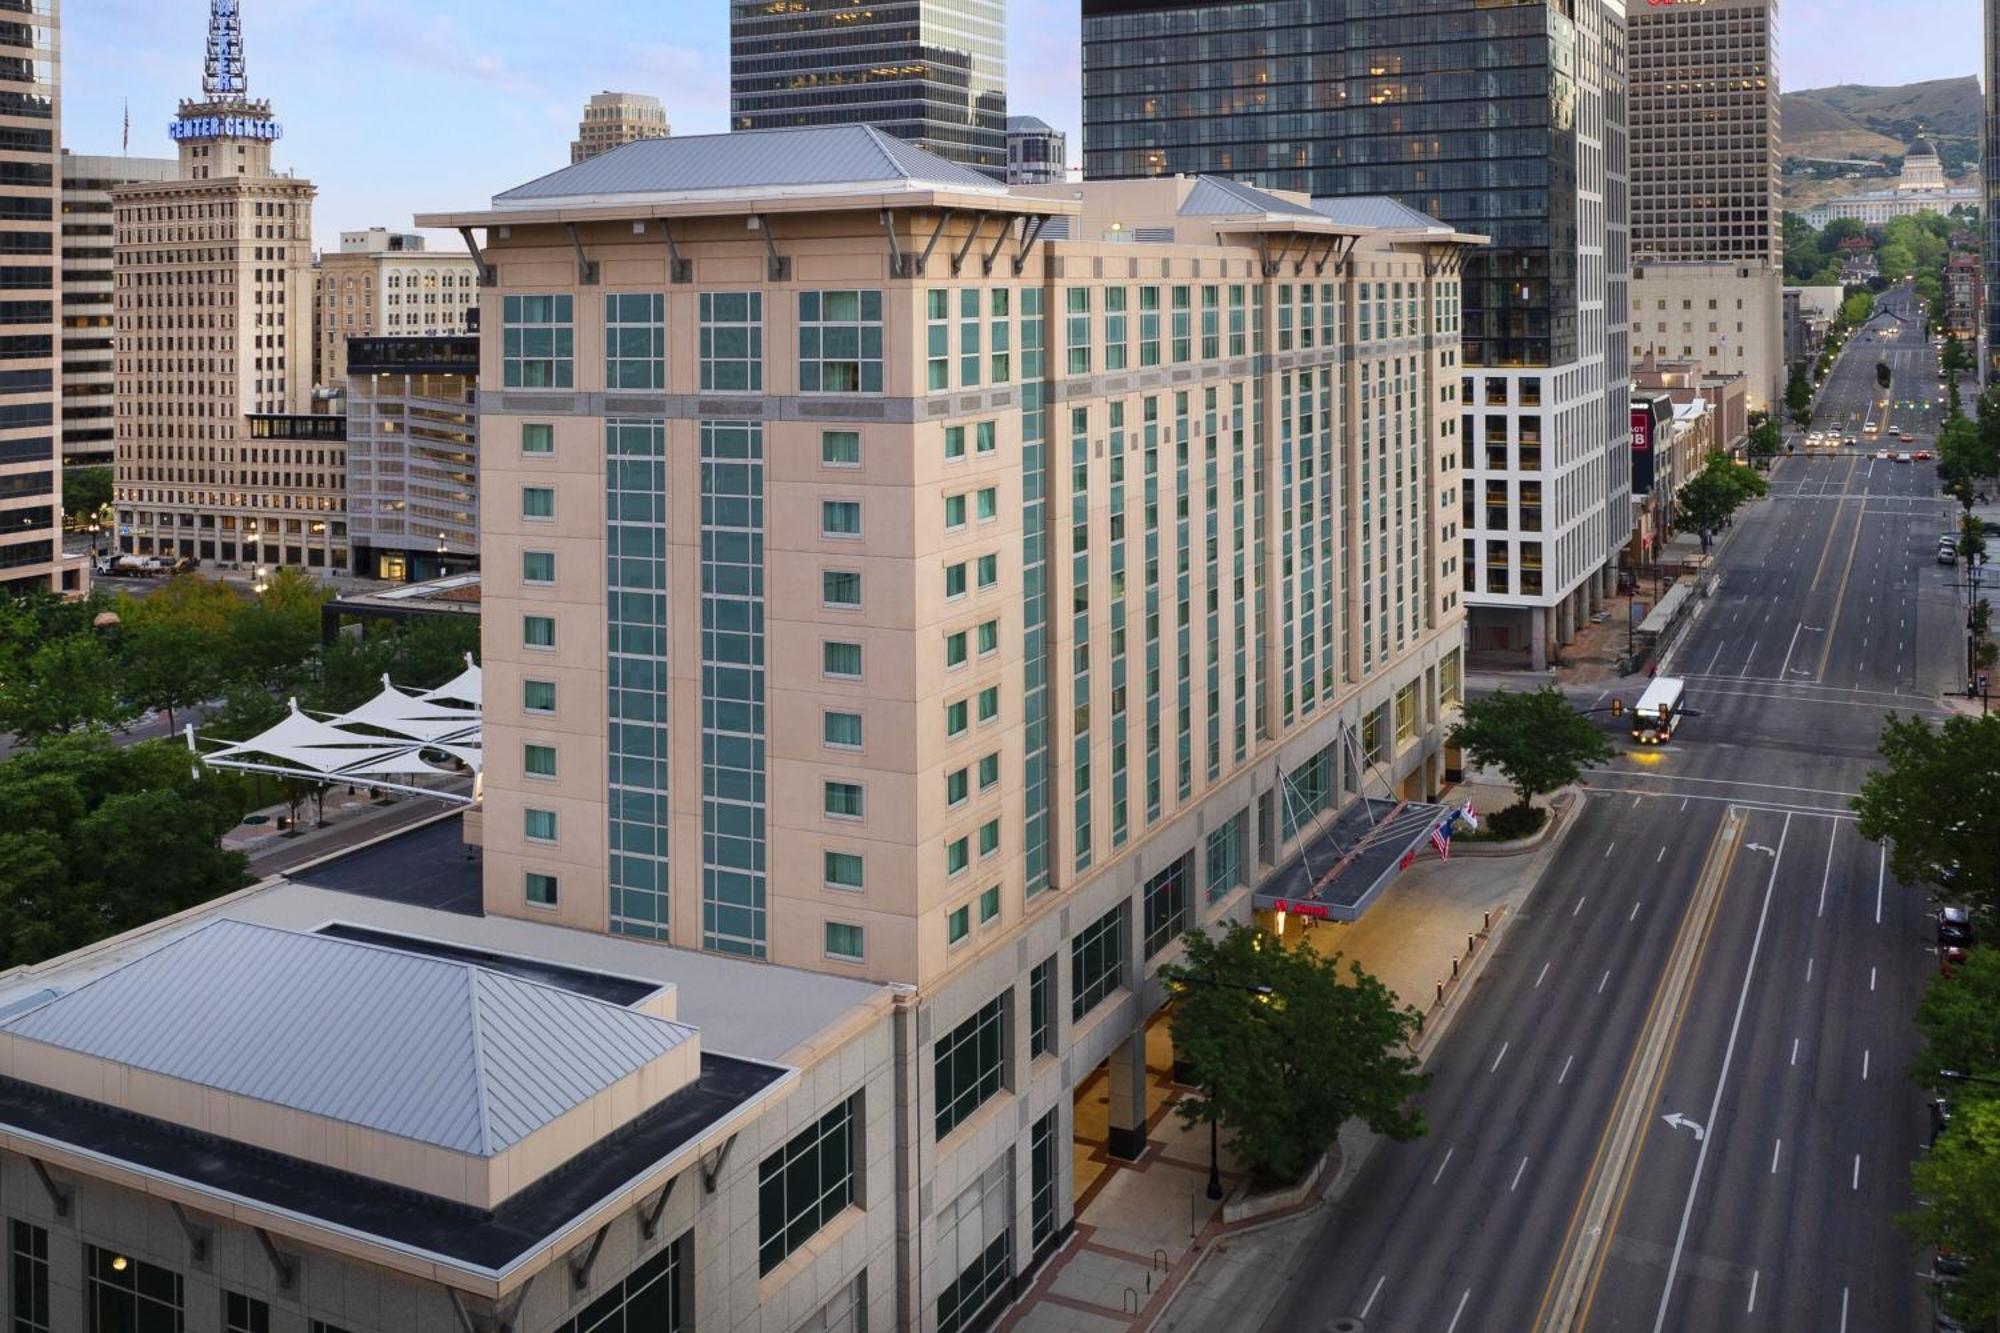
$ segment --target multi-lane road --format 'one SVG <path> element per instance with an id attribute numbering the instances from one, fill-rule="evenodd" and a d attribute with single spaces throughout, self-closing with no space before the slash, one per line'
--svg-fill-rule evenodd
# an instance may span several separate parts
<path id="1" fill-rule="evenodd" d="M 1670 670 L 1686 678 L 1692 715 L 1664 749 L 1632 752 L 1589 775 L 1590 797 L 1555 862 L 1496 953 L 1433 1061 L 1427 1138 L 1377 1150 L 1294 1275 L 1270 1330 L 1354 1328 L 1450 1333 L 1555 1329 L 1888 1331 L 1927 1327 L 1926 1261 L 1893 1226 L 1927 1123 L 1924 1094 L 1903 1076 L 1917 1049 L 1911 1014 L 1936 958 L 1928 951 L 1927 900 L 1888 877 L 1881 848 L 1858 837 L 1847 802 L 1871 764 L 1885 711 L 1934 713 L 1959 676 L 1952 570 L 1934 564 L 1935 536 L 1946 524 L 1932 464 L 1877 461 L 1871 450 L 1779 461 L 1769 498 L 1743 513 L 1721 552 L 1719 584 L 1673 652 Z M 1868 407 L 1879 354 L 1936 398 L 1936 367 L 1917 320 L 1884 318 L 1897 340 L 1851 342 L 1822 395 L 1822 418 Z M 1937 419 L 1899 411 L 1892 420 L 1929 444 Z M 1640 681 L 1574 695 L 1587 708 L 1636 692 Z"/>

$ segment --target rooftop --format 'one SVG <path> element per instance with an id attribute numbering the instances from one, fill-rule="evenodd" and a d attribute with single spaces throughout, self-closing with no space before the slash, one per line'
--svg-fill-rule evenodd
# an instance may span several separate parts
<path id="1" fill-rule="evenodd" d="M 1346 225 L 1376 229 L 1419 231 L 1449 236 L 1456 231 L 1452 226 L 1387 196 L 1325 196 L 1312 199 L 1312 208 L 1324 216 Z"/>

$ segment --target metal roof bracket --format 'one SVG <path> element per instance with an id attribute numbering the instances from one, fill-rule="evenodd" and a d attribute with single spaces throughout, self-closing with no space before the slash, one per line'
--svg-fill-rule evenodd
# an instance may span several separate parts
<path id="1" fill-rule="evenodd" d="M 775 247 L 766 214 L 752 214 L 756 227 L 763 239 L 767 256 L 767 280 L 774 282 L 789 281 L 791 277 L 791 261 L 789 257 L 780 255 Z"/>
<path id="2" fill-rule="evenodd" d="M 493 1315 L 494 1333 L 512 1333 L 518 1325 L 519 1316 L 535 1278 L 531 1273 L 522 1283 L 508 1303 L 503 1306 L 496 1304 Z"/>
<path id="3" fill-rule="evenodd" d="M 599 265 L 588 258 L 582 246 L 574 223 L 566 223 L 565 227 L 575 253 L 578 267 L 578 281 L 580 285 L 596 285 L 599 281 Z"/>
<path id="4" fill-rule="evenodd" d="M 462 1333 L 513 1333 L 518 1325 L 519 1314 L 534 1280 L 532 1273 L 517 1289 L 507 1303 L 491 1302 L 475 1297 L 475 1303 L 485 1308 L 469 1309 L 461 1292 L 455 1288 L 446 1289 Z"/>
<path id="5" fill-rule="evenodd" d="M 704 1154 L 700 1162 L 705 1192 L 714 1195 L 719 1174 L 724 1165 L 737 1136 L 733 1133 L 713 1155 L 713 1163 L 710 1162 L 710 1154 Z"/>
<path id="6" fill-rule="evenodd" d="M 188 1241 L 193 1259 L 197 1261 L 203 1261 L 207 1258 L 209 1247 L 209 1232 L 204 1228 L 197 1227 L 178 1201 L 170 1201 L 170 1206 Z"/>
<path id="7" fill-rule="evenodd" d="M 1029 219 L 1024 229 L 1023 239 L 1013 258 L 1013 274 L 1018 277 L 1024 272 L 1027 255 L 1032 251 L 1048 219 L 1047 215 L 1036 215 Z"/>
<path id="8" fill-rule="evenodd" d="M 609 1222 L 599 1228 L 591 1242 L 580 1258 L 574 1257 L 568 1262 L 573 1289 L 579 1292 L 587 1290 L 591 1270 L 597 1259 L 609 1229 Z"/>
<path id="9" fill-rule="evenodd" d="M 1425 264 L 1426 276 L 1436 276 L 1441 273 L 1457 273 L 1462 266 L 1463 248 L 1456 244 L 1428 246 Z"/>
<path id="10" fill-rule="evenodd" d="M 1340 236 L 1336 234 L 1328 237 L 1326 247 L 1314 261 L 1315 276 L 1323 275 L 1329 260 L 1336 260 L 1336 273 L 1339 273 L 1339 262 L 1353 246 L 1356 238 Z"/>
<path id="11" fill-rule="evenodd" d="M 884 207 L 880 212 L 881 219 L 888 245 L 890 261 L 890 274 L 892 278 L 904 277 L 905 261 L 896 237 L 892 212 Z"/>
<path id="12" fill-rule="evenodd" d="M 295 1261 L 284 1256 L 277 1248 L 266 1230 L 260 1227 L 253 1229 L 277 1278 L 280 1289 L 289 1291 L 295 1286 L 297 1274 Z"/>
<path id="13" fill-rule="evenodd" d="M 1258 241 L 1262 262 L 1263 276 L 1267 278 L 1279 276 L 1281 266 L 1290 253 L 1291 245 L 1291 235 L 1284 236 L 1284 243 L 1275 257 L 1270 256 L 1268 242 L 1268 236 L 1260 233 Z"/>
<path id="14" fill-rule="evenodd" d="M 478 1325 L 466 1308 L 458 1289 L 447 1287 L 447 1292 L 454 1312 L 458 1319 L 462 1333 L 481 1333 Z"/>
<path id="15" fill-rule="evenodd" d="M 951 274 L 955 277 L 960 274 L 963 262 L 989 215 L 985 211 L 981 211 L 976 214 L 964 240 L 953 254 L 951 260 Z"/>
<path id="16" fill-rule="evenodd" d="M 661 232 L 669 255 L 668 276 L 670 284 L 682 284 L 691 283 L 693 279 L 692 261 L 682 257 L 678 250 L 667 219 L 658 219 Z"/>
<path id="17" fill-rule="evenodd" d="M 954 214 L 956 210 L 946 209 L 941 211 L 931 237 L 920 255 L 916 256 L 914 262 L 914 276 L 923 276 L 930 257 L 935 249 L 947 223 Z"/>
<path id="18" fill-rule="evenodd" d="M 489 287 L 497 285 L 497 270 L 485 258 L 473 235 L 474 229 L 468 226 L 461 226 L 458 230 L 475 264 L 477 271 L 477 284 L 482 287 Z"/>
<path id="19" fill-rule="evenodd" d="M 1009 222 L 1003 219 L 998 229 L 991 248 L 982 257 L 983 274 L 990 276 L 998 256 L 1007 238 L 1010 228 Z"/>
<path id="20" fill-rule="evenodd" d="M 643 1238 L 649 1240 L 653 1238 L 666 1205 L 670 1198 L 679 1176 L 669 1178 L 661 1189 L 655 1202 L 649 1207 L 640 1209 L 639 1222 Z"/>
<path id="21" fill-rule="evenodd" d="M 37 1158 L 29 1157 L 29 1161 L 46 1192 L 58 1217 L 68 1217 L 72 1197 L 70 1192 L 58 1186 L 42 1161 Z"/>

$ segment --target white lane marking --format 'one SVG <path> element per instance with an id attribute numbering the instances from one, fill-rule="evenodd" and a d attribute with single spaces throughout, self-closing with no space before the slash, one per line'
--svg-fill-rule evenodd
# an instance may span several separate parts
<path id="1" fill-rule="evenodd" d="M 1849 1300 L 1849 1288 L 1843 1286 L 1841 1308 L 1841 1318 L 1839 1328 L 1839 1333 L 1846 1333 L 1848 1322 Z"/>
<path id="2" fill-rule="evenodd" d="M 1800 1047 L 1800 1039 L 1795 1037 L 1793 1042 L 1790 1063 L 1792 1066 L 1796 1066 Z"/>
<path id="3" fill-rule="evenodd" d="M 1379 1277 L 1367 1301 L 1360 1311 L 1360 1318 L 1365 1319 L 1376 1300 L 1379 1296 L 1386 1281 L 1386 1274 Z"/>
<path id="4" fill-rule="evenodd" d="M 1709 1147 L 1714 1138 L 1720 1102 L 1726 1089 L 1763 935 L 1765 931 L 1779 867 L 1788 836 L 1791 817 L 1788 813 L 1782 826 L 1745 971 L 1728 1038 L 1721 1068 L 1706 1119 L 1710 1132 L 1702 1138 L 1692 1179 L 1690 1183 L 1657 1312 L 1654 1333 L 1662 1333 L 1685 1245 Z"/>
<path id="5" fill-rule="evenodd" d="M 1719 644 L 1717 650 L 1709 665 L 1705 674 L 1712 673 L 1719 660 L 1723 653 L 1727 641 L 1725 640 Z"/>
<path id="6" fill-rule="evenodd" d="M 1853 1165 L 1851 1187 L 1852 1190 L 1858 1191 L 1859 1173 L 1860 1172 L 1861 1160 L 1860 1154 L 1856 1153 L 1853 1159 Z"/>
<path id="7" fill-rule="evenodd" d="M 1559 1074 L 1557 1082 L 1559 1086 L 1563 1084 L 1570 1069 L 1573 1061 L 1573 1053 L 1565 1058 L 1565 1062 Z"/>
<path id="8" fill-rule="evenodd" d="M 1754 1313 L 1759 1282 L 1759 1272 L 1753 1269 L 1752 1279 L 1745 1313 Z"/>
<path id="9" fill-rule="evenodd" d="M 1643 904 L 1642 900 L 1635 903 L 1628 917 L 1628 922 L 1636 919 L 1637 914 Z"/>
<path id="10" fill-rule="evenodd" d="M 1549 971 L 1551 964 L 1546 961 L 1542 967 L 1533 988 L 1539 988 Z"/>
<path id="11" fill-rule="evenodd" d="M 1839 825 L 1837 823 L 1830 838 L 1826 864 L 1823 875 L 1817 915 L 1823 917 L 1835 845 L 1838 838 Z"/>
<path id="12" fill-rule="evenodd" d="M 1876 991 L 1877 970 L 1875 966 L 1871 966 L 1870 975 L 1870 992 Z"/>
<path id="13" fill-rule="evenodd" d="M 1604 973 L 1596 992 L 1601 995 L 1603 992 L 1611 974 L 1610 969 Z"/>
<path id="14" fill-rule="evenodd" d="M 1634 797 L 1633 808 L 1638 808 L 1642 803 L 1644 798 L 1643 794 Z M 1610 854 L 1607 850 L 1607 856 Z"/>
<path id="15" fill-rule="evenodd" d="M 1446 1154 L 1433 1178 L 1433 1185 L 1437 1184 L 1449 1163 L 1455 1149 L 1448 1147 Z"/>
<path id="16" fill-rule="evenodd" d="M 1815 959 L 1809 957 L 1805 977 L 1807 984 L 1811 983 Z"/>
<path id="17" fill-rule="evenodd" d="M 1663 845 L 1656 856 L 1656 864 L 1659 864 L 1663 860 L 1666 847 Z"/>
<path id="18" fill-rule="evenodd" d="M 1878 889 L 1875 908 L 1875 924 L 1880 924 L 1882 920 L 1883 896 L 1886 873 L 1886 845 L 1880 851 L 1878 862 Z"/>
<path id="19" fill-rule="evenodd" d="M 1682 805 L 1679 809 L 1684 813 L 1691 798 L 1684 798 Z"/>
<path id="20" fill-rule="evenodd" d="M 1510 1187 L 1510 1192 L 1517 1189 L 1528 1162 L 1528 1157 L 1524 1156 L 1521 1161 L 1518 1167 Z"/>
<path id="21" fill-rule="evenodd" d="M 1774 1139 L 1774 1144 L 1770 1169 L 1770 1174 L 1775 1174 L 1778 1168 L 1780 1158 L 1782 1139 Z"/>
<path id="22" fill-rule="evenodd" d="M 1572 916 L 1574 917 L 1578 915 L 1587 898 L 1587 894 L 1579 897 L 1577 904 L 1573 909 Z"/>
<path id="23" fill-rule="evenodd" d="M 1615 840 L 1608 844 L 1604 853 L 1604 859 L 1609 859 L 1616 845 Z"/>
<path id="24" fill-rule="evenodd" d="M 1470 1290 L 1468 1287 L 1462 1296 L 1452 1319 L 1445 1333 L 1454 1333 L 1459 1323 L 1470 1296 Z"/>
<path id="25" fill-rule="evenodd" d="M 1750 671 L 1751 665 L 1754 660 L 1755 652 L 1757 645 L 1753 640 L 1750 651 L 1746 657 L 1744 665 L 1739 675 L 1741 677 L 1747 677 Z"/>
<path id="26" fill-rule="evenodd" d="M 1496 1072 L 1508 1049 L 1510 1043 L 1504 1042 L 1489 1071 L 1490 1072 Z"/>
<path id="27" fill-rule="evenodd" d="M 1871 1053 L 1868 1049 L 1864 1049 L 1864 1056 L 1862 1074 L 1862 1081 L 1868 1081 L 1870 1070 L 1870 1061 Z"/>

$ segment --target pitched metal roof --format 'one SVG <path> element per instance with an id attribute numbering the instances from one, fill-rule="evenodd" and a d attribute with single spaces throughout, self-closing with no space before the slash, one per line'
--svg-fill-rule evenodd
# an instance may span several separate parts
<path id="1" fill-rule="evenodd" d="M 1052 127 L 1038 117 L 1023 115 L 1011 115 L 1006 118 L 1005 129 L 1007 133 L 1052 132 Z"/>
<path id="2" fill-rule="evenodd" d="M 1252 186 L 1214 176 L 1204 175 L 1197 178 L 1193 187 L 1179 209 L 1181 216 L 1268 214 L 1314 217 L 1314 210 Z"/>
<path id="3" fill-rule="evenodd" d="M 684 1025 L 472 965 L 350 941 L 225 919 L 211 922 L 1 1025 L 15 1037 L 456 1151 L 490 1157 L 695 1035 Z"/>
<path id="4" fill-rule="evenodd" d="M 1398 230 L 1421 229 L 1449 233 L 1455 230 L 1450 225 L 1387 196 L 1337 196 L 1313 198 L 1312 203 L 1313 210 L 1339 223 L 1362 227 Z"/>
<path id="5" fill-rule="evenodd" d="M 592 199 L 619 195 L 698 196 L 734 192 L 939 189 L 1004 193 L 1005 187 L 991 177 L 939 157 L 869 126 L 851 124 L 762 130 L 638 140 L 495 195 L 493 205 L 543 205 L 557 199 Z"/>

